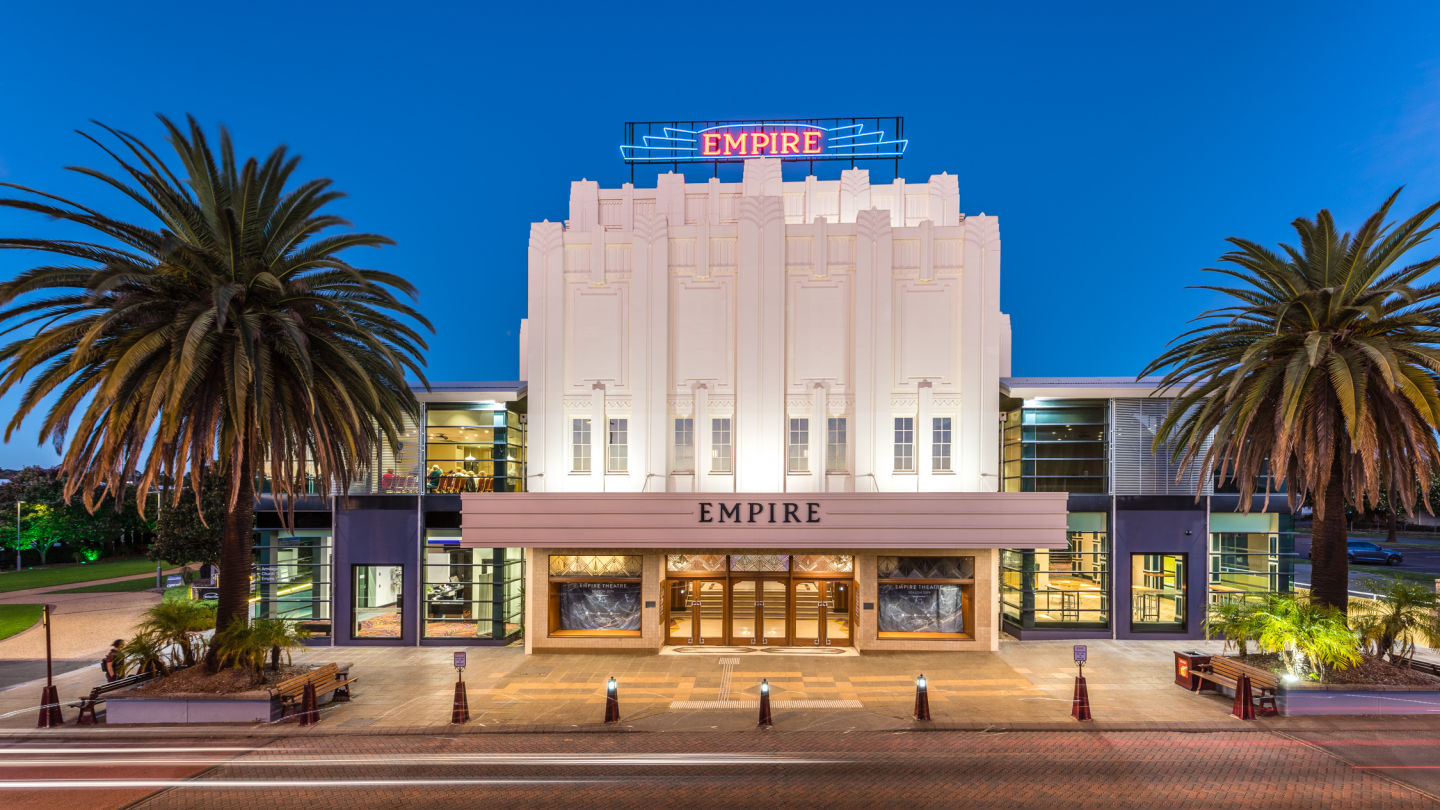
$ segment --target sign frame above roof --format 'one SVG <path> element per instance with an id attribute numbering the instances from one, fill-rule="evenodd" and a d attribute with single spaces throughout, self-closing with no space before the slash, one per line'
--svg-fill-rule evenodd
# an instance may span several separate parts
<path id="1" fill-rule="evenodd" d="M 879 117 L 839 117 L 833 118 L 626 122 L 620 150 L 623 162 L 631 166 L 653 164 L 670 164 L 677 169 L 682 164 L 733 164 L 756 158 L 768 158 L 789 161 L 842 161 L 891 160 L 898 162 L 908 147 L 902 115 Z"/>

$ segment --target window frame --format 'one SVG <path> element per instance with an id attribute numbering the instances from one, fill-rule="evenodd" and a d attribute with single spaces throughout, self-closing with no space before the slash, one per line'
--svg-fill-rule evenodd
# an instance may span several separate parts
<path id="1" fill-rule="evenodd" d="M 592 419 L 588 417 L 571 417 L 571 464 L 570 473 L 591 473 L 593 468 L 593 456 L 592 452 L 593 442 L 593 428 Z M 580 440 L 583 431 L 583 441 Z"/>
<path id="2" fill-rule="evenodd" d="M 788 417 L 787 437 L 786 470 L 787 474 L 810 474 L 809 446 L 809 417 Z"/>
<path id="3" fill-rule="evenodd" d="M 895 473 L 907 474 L 916 472 L 915 457 L 915 416 L 894 416 L 893 421 L 893 444 L 892 467 Z"/>
<path id="4" fill-rule="evenodd" d="M 713 474 L 734 474 L 734 430 L 733 417 L 712 417 L 711 422 L 711 463 L 709 472 Z M 723 434 L 726 440 L 722 442 L 718 441 L 718 437 L 721 433 L 720 423 L 724 423 Z M 723 456 L 719 453 L 721 447 L 725 448 Z M 723 467 L 720 463 L 723 458 Z"/>
<path id="5" fill-rule="evenodd" d="M 625 474 L 629 473 L 628 464 L 628 417 L 608 417 L 607 422 L 606 445 L 606 464 L 605 473 L 610 474 Z"/>

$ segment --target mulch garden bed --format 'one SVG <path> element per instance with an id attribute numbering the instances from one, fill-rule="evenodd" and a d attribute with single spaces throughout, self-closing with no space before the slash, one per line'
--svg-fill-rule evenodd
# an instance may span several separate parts
<path id="1" fill-rule="evenodd" d="M 1440 689 L 1440 679 L 1435 676 L 1391 663 L 1387 660 L 1365 655 L 1361 664 L 1344 670 L 1335 670 L 1328 673 L 1322 683 L 1327 684 L 1390 686 L 1434 686 Z M 1284 675 L 1285 669 L 1279 655 L 1267 653 L 1234 657 L 1240 662 Z"/>
<path id="2" fill-rule="evenodd" d="M 312 667 L 282 664 L 278 671 L 264 670 L 264 680 L 257 684 L 249 671 L 234 669 L 225 669 L 213 674 L 207 673 L 203 665 L 199 665 L 178 671 L 170 675 L 145 683 L 133 690 L 136 694 L 159 696 L 175 694 L 229 694 L 261 690 L 294 676 L 309 671 Z"/>

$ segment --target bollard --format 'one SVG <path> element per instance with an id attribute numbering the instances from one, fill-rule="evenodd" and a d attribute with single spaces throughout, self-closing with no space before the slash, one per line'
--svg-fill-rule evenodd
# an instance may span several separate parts
<path id="1" fill-rule="evenodd" d="M 452 709 L 451 724 L 464 724 L 470 719 L 466 689 L 463 678 L 457 678 Z"/>
<path id="2" fill-rule="evenodd" d="M 928 692 L 927 681 L 922 673 L 916 680 L 916 688 L 914 714 L 914 719 L 924 721 L 930 721 L 931 717 L 928 699 Z"/>
<path id="3" fill-rule="evenodd" d="M 53 684 L 42 687 L 41 707 L 36 728 L 49 728 L 63 725 L 63 718 L 60 707 L 57 688 Z"/>
<path id="4" fill-rule="evenodd" d="M 1239 677 L 1235 690 L 1235 699 L 1232 714 L 1240 720 L 1255 720 L 1255 714 L 1251 681 L 1248 675 L 1242 673 Z"/>
<path id="5" fill-rule="evenodd" d="M 760 699 L 759 718 L 758 725 L 761 727 L 770 727 L 773 725 L 770 700 L 770 687 L 767 679 L 763 679 L 760 688 Z"/>
<path id="6" fill-rule="evenodd" d="M 314 683 L 307 682 L 304 688 L 299 716 L 299 725 L 308 726 L 318 722 L 318 703 Z"/>
<path id="7" fill-rule="evenodd" d="M 1088 721 L 1092 720 L 1087 688 L 1085 679 L 1083 675 L 1077 675 L 1075 684 L 1074 695 L 1072 703 L 1072 717 L 1079 721 Z"/>
<path id="8" fill-rule="evenodd" d="M 620 718 L 618 699 L 618 687 L 615 679 L 613 676 L 608 679 L 604 720 L 605 724 L 618 722 Z"/>

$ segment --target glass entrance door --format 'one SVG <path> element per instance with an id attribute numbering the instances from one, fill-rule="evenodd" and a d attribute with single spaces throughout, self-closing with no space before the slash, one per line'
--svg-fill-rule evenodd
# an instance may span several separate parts
<path id="1" fill-rule="evenodd" d="M 848 581 L 803 580 L 794 582 L 794 645 L 832 646 L 848 646 L 851 642 L 851 605 L 852 583 Z"/>
<path id="2" fill-rule="evenodd" d="M 760 612 L 761 622 L 761 634 L 760 645 L 789 645 L 788 610 L 789 605 L 788 592 L 788 583 L 783 580 L 761 580 L 760 584 L 761 602 Z"/>
<path id="3" fill-rule="evenodd" d="M 758 582 L 754 580 L 733 580 L 731 584 L 731 621 L 730 644 L 760 644 L 759 628 L 761 628 L 760 601 L 757 595 Z"/>
<path id="4" fill-rule="evenodd" d="M 671 580 L 668 601 L 667 642 L 673 644 L 724 644 L 724 604 L 725 582 L 721 580 Z"/>

